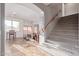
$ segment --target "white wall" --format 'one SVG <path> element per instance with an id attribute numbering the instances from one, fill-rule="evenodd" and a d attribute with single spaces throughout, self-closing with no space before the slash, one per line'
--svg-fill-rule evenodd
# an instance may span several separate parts
<path id="1" fill-rule="evenodd" d="M 78 3 L 68 3 L 64 4 L 64 16 L 70 15 L 78 13 L 78 9 L 79 7 Z"/>
<path id="2" fill-rule="evenodd" d="M 4 3 L 0 3 L 0 55 L 4 56 L 5 54 L 5 46 L 4 42 L 5 44 L 5 40 L 4 37 L 5 39 L 4 30 L 4 9 L 5 11 L 4 5 L 5 7 Z"/>
<path id="3" fill-rule="evenodd" d="M 1 54 L 1 3 L 0 5 L 0 56 Z"/>
<path id="4" fill-rule="evenodd" d="M 78 15 L 78 47 L 79 45 L 79 13 Z M 79 12 L 79 9 L 78 10 Z"/>

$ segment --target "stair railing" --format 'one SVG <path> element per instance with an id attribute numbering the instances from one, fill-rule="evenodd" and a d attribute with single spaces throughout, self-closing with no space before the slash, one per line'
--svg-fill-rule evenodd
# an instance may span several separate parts
<path id="1" fill-rule="evenodd" d="M 43 33 L 44 32 L 50 23 L 58 16 L 61 11 L 60 9 L 51 20 L 46 24 L 45 28 L 42 29 Z"/>

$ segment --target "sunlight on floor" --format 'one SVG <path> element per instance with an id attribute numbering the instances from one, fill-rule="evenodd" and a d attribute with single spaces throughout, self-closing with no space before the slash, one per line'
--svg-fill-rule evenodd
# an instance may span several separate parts
<path id="1" fill-rule="evenodd" d="M 6 50 L 6 55 L 11 56 L 48 56 L 49 54 L 43 50 L 37 47 L 39 44 L 36 42 L 32 40 L 33 41 L 28 41 L 21 39 L 17 39 L 13 41 L 12 40 L 8 41 L 10 40 L 6 40 L 6 48 L 5 52 Z"/>

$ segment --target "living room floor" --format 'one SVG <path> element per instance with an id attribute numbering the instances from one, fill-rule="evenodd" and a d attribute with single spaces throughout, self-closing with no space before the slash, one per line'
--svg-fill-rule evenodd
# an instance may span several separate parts
<path id="1" fill-rule="evenodd" d="M 14 40 L 6 40 L 6 44 L 5 48 L 6 46 L 5 51 L 6 52 L 5 55 L 8 56 L 49 56 L 49 54 L 45 51 L 38 47 L 39 45 L 36 41 L 32 40 L 31 41 L 27 41 L 23 39 L 16 39 Z"/>

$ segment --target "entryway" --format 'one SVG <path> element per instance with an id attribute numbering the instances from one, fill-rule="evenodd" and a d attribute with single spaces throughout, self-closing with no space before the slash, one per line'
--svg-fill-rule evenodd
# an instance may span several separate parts
<path id="1" fill-rule="evenodd" d="M 25 40 L 29 40 L 32 39 L 38 42 L 39 44 L 39 25 L 34 25 L 36 26 L 24 26 L 23 29 L 23 37 Z"/>

